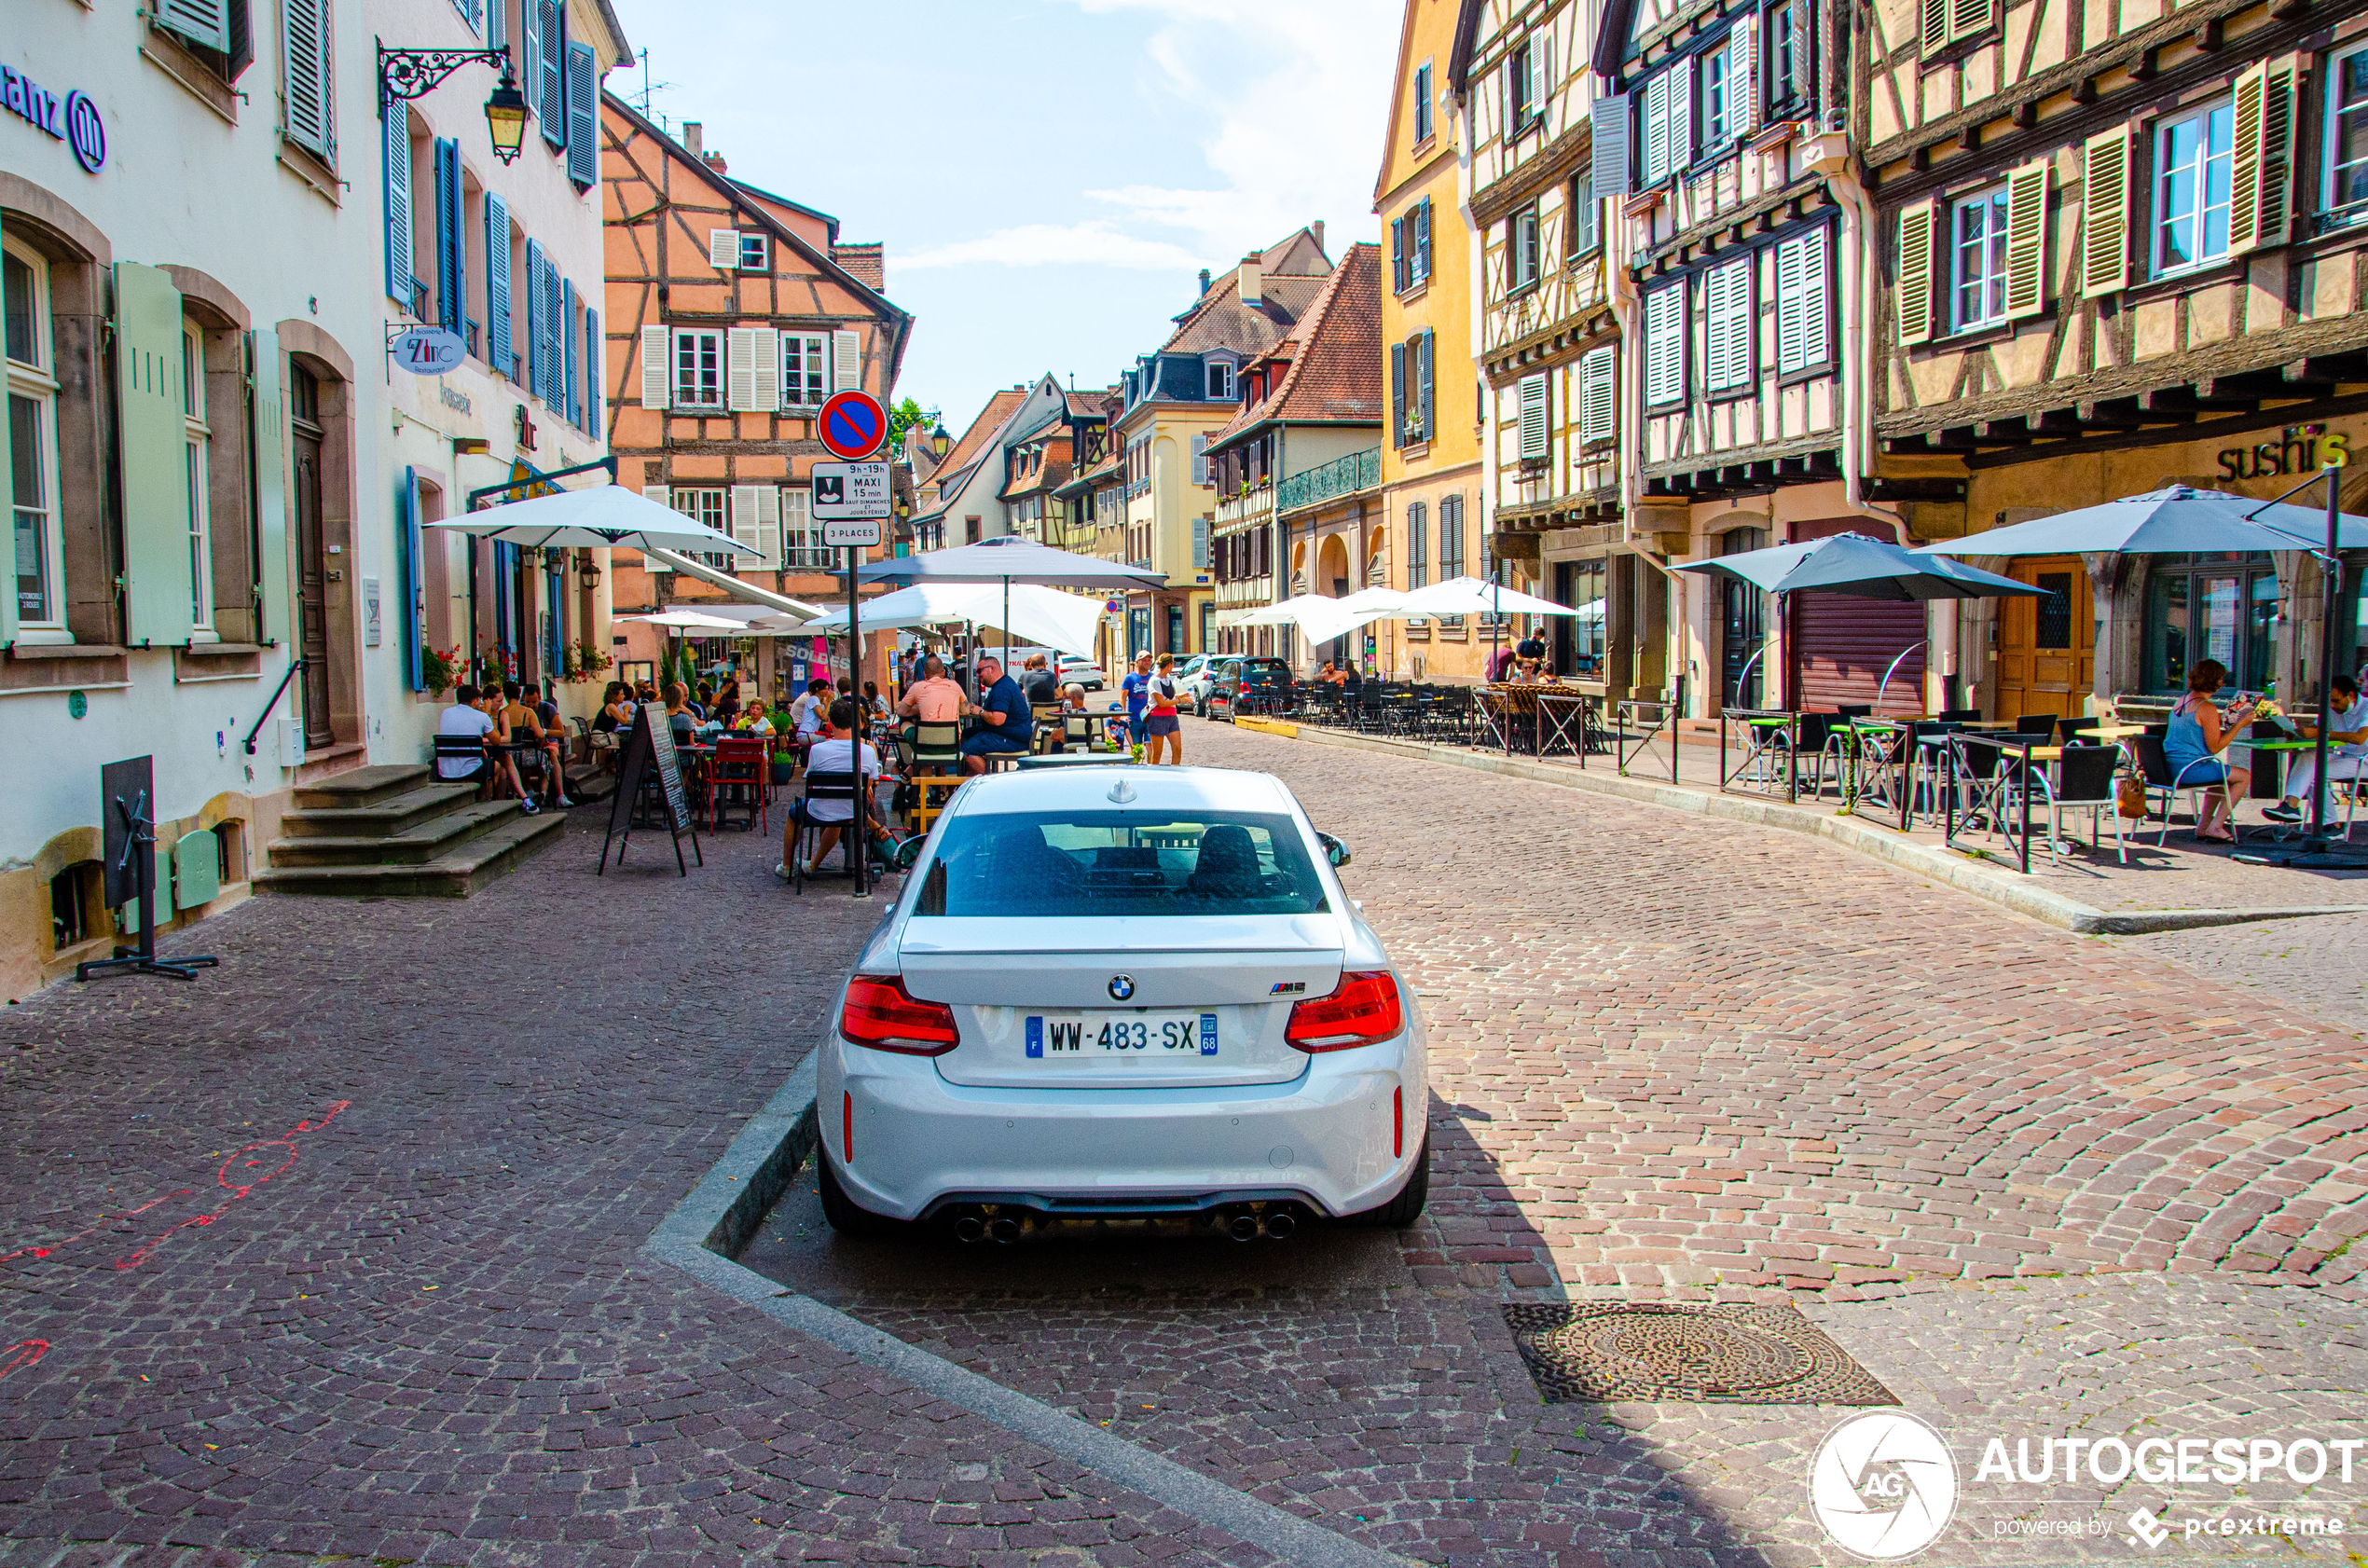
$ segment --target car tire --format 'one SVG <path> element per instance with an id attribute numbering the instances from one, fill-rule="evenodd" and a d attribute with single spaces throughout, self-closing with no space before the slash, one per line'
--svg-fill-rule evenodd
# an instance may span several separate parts
<path id="1" fill-rule="evenodd" d="M 899 1233 L 905 1228 L 903 1223 L 864 1208 L 854 1203 L 840 1185 L 829 1159 L 817 1151 L 818 1189 L 825 1219 L 833 1230 L 849 1236 L 887 1236 Z"/>
<path id="2" fill-rule="evenodd" d="M 1395 1197 L 1384 1204 L 1345 1217 L 1345 1223 L 1375 1228 L 1404 1229 L 1411 1227 L 1425 1210 L 1429 1182 L 1430 1139 L 1426 1132 L 1413 1170 L 1404 1186 Z"/>

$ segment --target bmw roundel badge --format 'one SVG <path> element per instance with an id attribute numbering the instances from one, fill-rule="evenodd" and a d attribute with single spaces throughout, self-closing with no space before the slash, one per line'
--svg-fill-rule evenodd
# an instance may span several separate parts
<path id="1" fill-rule="evenodd" d="M 1135 983 L 1131 976 L 1121 974 L 1113 977 L 1108 986 L 1109 996 L 1115 1000 L 1126 1001 L 1135 994 Z"/>

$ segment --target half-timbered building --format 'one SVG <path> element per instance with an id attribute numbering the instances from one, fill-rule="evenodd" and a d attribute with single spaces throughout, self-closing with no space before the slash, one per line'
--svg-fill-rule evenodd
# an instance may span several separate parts
<path id="1" fill-rule="evenodd" d="M 1877 423 L 1879 473 L 1918 496 L 1906 509 L 1918 534 L 1948 538 L 2179 482 L 2269 497 L 2368 433 L 2368 14 L 2340 4 L 2253 0 L 1887 0 L 1869 9 L 1857 102 L 1882 236 Z M 2178 690 L 2191 660 L 2217 658 L 2238 686 L 2306 695 L 2315 685 L 2321 585 L 2306 555 L 2280 552 L 2253 557 L 2080 557 L 1988 562 L 2049 590 L 2040 600 L 1969 608 L 1946 629 L 1952 675 L 1997 714 L 2078 713 L 2092 695 Z M 2357 572 L 2340 615 L 2340 667 L 2359 662 Z M 2368 475 L 2345 487 L 2357 511 Z"/>

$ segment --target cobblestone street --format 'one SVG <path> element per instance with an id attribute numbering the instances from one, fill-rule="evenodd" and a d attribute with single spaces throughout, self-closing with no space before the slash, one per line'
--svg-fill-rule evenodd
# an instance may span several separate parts
<path id="1" fill-rule="evenodd" d="M 1291 1244 L 1053 1242 L 984 1250 L 833 1240 L 803 1173 L 744 1261 L 897 1335 L 1364 1543 L 1438 1564 L 1755 1564 L 1844 1561 L 1808 1517 L 1803 1479 L 1839 1407 L 1543 1404 L 1505 1326 L 1506 1303 L 1645 1299 L 1792 1303 L 1954 1446 L 1967 1488 L 1931 1562 L 2145 1558 L 2120 1522 L 2142 1505 L 2170 1523 L 2278 1502 L 2360 1523 L 2368 1481 L 2071 1489 L 1972 1479 L 1986 1437 L 2334 1437 L 2368 1416 L 2359 1251 L 2368 1170 L 2357 998 L 2311 974 L 2347 958 L 2322 944 L 2274 965 L 2248 941 L 2333 942 L 2334 921 L 2112 942 L 2067 936 L 1814 842 L 1517 780 L 1187 722 L 1191 760 L 1274 771 L 1356 855 L 1342 879 L 1416 983 L 1432 1032 L 1436 1177 L 1428 1217 L 1409 1234 L 1311 1231 Z M 1260 1562 L 1265 1555 L 793 1333 L 648 1260 L 637 1248 L 805 1052 L 823 1000 L 874 915 L 831 885 L 791 898 L 762 841 L 709 840 L 705 869 L 594 878 L 586 825 L 467 903 L 259 900 L 185 939 L 226 962 L 204 979 L 52 989 L 1 1022 L 0 1563 L 203 1561 L 692 1563 L 756 1555 L 933 1563 Z M 2176 1540 L 2161 1556 L 2343 1555 L 2341 1541 Z M 2006 1539 L 2003 1521 L 2090 1517 L 2115 1528 L 2082 1540 Z"/>

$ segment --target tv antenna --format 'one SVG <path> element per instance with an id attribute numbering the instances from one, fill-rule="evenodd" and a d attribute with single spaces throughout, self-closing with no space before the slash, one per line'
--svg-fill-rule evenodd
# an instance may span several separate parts
<path id="1" fill-rule="evenodd" d="M 638 94 L 638 109 L 645 118 L 656 118 L 662 130 L 671 131 L 665 116 L 654 114 L 652 105 L 655 91 L 669 89 L 678 85 L 668 81 L 653 81 L 651 77 L 649 50 L 645 48 L 638 51 L 643 81 Z"/>

